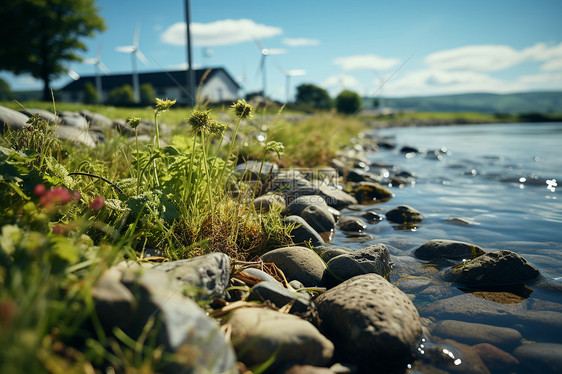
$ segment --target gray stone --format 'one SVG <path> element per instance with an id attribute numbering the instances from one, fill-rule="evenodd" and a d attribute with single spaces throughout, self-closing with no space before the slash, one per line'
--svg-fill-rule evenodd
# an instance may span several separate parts
<path id="1" fill-rule="evenodd" d="M 329 245 L 322 245 L 313 248 L 314 250 L 321 258 L 326 263 L 333 258 L 338 256 L 350 253 L 353 250 L 346 248 L 337 246 Z"/>
<path id="2" fill-rule="evenodd" d="M 259 179 L 263 181 L 267 180 L 274 176 L 277 172 L 279 168 L 276 164 L 268 162 L 263 162 L 254 160 L 250 160 L 246 162 L 239 164 L 234 168 L 234 172 L 239 173 L 243 179 L 255 180 Z"/>
<path id="3" fill-rule="evenodd" d="M 320 295 L 315 301 L 317 305 L 318 317 L 317 323 L 320 329 L 334 342 L 336 346 L 345 356 L 364 370 L 373 368 L 400 369 L 413 360 L 413 354 L 421 336 L 422 328 L 419 316 L 415 307 L 406 295 L 379 275 L 375 274 L 367 274 L 352 278 Z"/>
<path id="4" fill-rule="evenodd" d="M 59 125 L 54 127 L 54 134 L 60 139 L 87 146 L 93 148 L 97 145 L 89 132 L 90 131 L 68 126 Z"/>
<path id="5" fill-rule="evenodd" d="M 325 243 L 321 236 L 301 217 L 296 215 L 292 215 L 284 218 L 284 223 L 287 225 L 294 225 L 294 227 L 290 234 L 294 243 L 297 244 L 301 244 L 315 246 L 321 245 Z"/>
<path id="6" fill-rule="evenodd" d="M 494 371 L 501 372 L 517 372 L 517 365 L 519 365 L 519 361 L 515 357 L 499 348 L 491 344 L 487 343 L 483 343 L 472 346 L 472 348 L 477 352 L 484 363 L 488 368 Z"/>
<path id="7" fill-rule="evenodd" d="M 285 200 L 282 195 L 270 193 L 270 194 L 263 195 L 256 198 L 253 203 L 255 208 L 259 212 L 266 213 L 272 210 L 272 209 L 276 209 L 280 211 L 285 209 Z"/>
<path id="8" fill-rule="evenodd" d="M 332 258 L 326 265 L 330 278 L 334 278 L 335 282 L 338 283 L 359 275 L 364 274 L 374 273 L 385 277 L 390 271 L 390 256 L 387 247 L 383 244 L 376 244 L 365 248 Z"/>
<path id="9" fill-rule="evenodd" d="M 330 185 L 323 184 L 319 186 L 320 193 L 325 199 L 328 205 L 336 209 L 342 209 L 348 206 L 353 204 L 357 204 L 357 200 L 351 195 L 344 191 L 340 189 Z"/>
<path id="10" fill-rule="evenodd" d="M 280 308 L 293 301 L 294 299 L 294 303 L 290 310 L 292 312 L 302 313 L 306 312 L 310 305 L 310 297 L 306 294 L 301 293 L 289 290 L 283 287 L 278 283 L 269 282 L 265 281 L 266 282 L 261 282 L 253 286 L 247 301 L 264 301 L 269 300 L 276 306 Z"/>
<path id="11" fill-rule="evenodd" d="M 350 182 L 370 182 L 379 183 L 383 180 L 382 179 L 381 177 L 361 169 L 354 169 L 349 171 L 346 177 L 346 180 Z"/>
<path id="12" fill-rule="evenodd" d="M 524 368 L 530 373 L 562 373 L 562 344 L 546 343 L 535 343 L 533 344 L 526 344 L 519 347 L 514 350 L 513 354 L 521 363 Z"/>
<path id="13" fill-rule="evenodd" d="M 321 282 L 325 268 L 324 264 L 317 254 L 312 250 L 308 248 L 295 246 L 296 247 L 286 247 L 273 250 L 262 255 L 261 258 L 265 263 L 273 262 L 284 273 L 287 280 L 298 280 L 307 287 L 313 287 L 318 286 Z"/>
<path id="14" fill-rule="evenodd" d="M 430 286 L 432 282 L 431 278 L 423 276 L 408 276 L 398 279 L 394 284 L 401 290 L 406 293 L 416 293 Z"/>
<path id="15" fill-rule="evenodd" d="M 466 344 L 472 345 L 482 343 L 487 343 L 507 347 L 514 347 L 520 344 L 522 337 L 520 332 L 514 329 L 510 328 L 494 326 L 486 324 L 474 323 L 452 320 L 443 320 L 431 326 L 430 330 L 432 334 L 444 338 L 449 338 L 460 342 Z"/>
<path id="16" fill-rule="evenodd" d="M 91 127 L 95 127 L 103 130 L 107 130 L 111 129 L 113 125 L 113 121 L 107 117 L 101 114 L 92 112 L 87 110 L 83 110 L 79 112 L 87 121 Z"/>
<path id="17" fill-rule="evenodd" d="M 28 127 L 27 121 L 30 119 L 27 116 L 19 112 L 6 107 L 0 106 L 0 132 L 4 132 L 6 129 L 15 130 L 19 130 Z"/>
<path id="18" fill-rule="evenodd" d="M 521 284 L 527 281 L 537 278 L 540 272 L 533 266 L 528 263 L 524 258 L 509 250 L 500 250 L 502 251 L 490 252 L 485 254 L 454 267 L 445 273 L 445 277 L 448 281 L 470 285 L 479 286 L 492 285 L 496 286 Z"/>
<path id="19" fill-rule="evenodd" d="M 338 228 L 343 231 L 354 232 L 361 232 L 367 228 L 366 222 L 362 219 L 358 217 L 348 216 L 341 216 L 338 222 Z"/>
<path id="20" fill-rule="evenodd" d="M 55 114 L 49 111 L 41 109 L 25 109 L 27 110 L 22 110 L 21 112 L 31 118 L 34 114 L 35 115 L 45 120 L 53 123 L 55 122 L 59 122 L 60 120 Z"/>
<path id="21" fill-rule="evenodd" d="M 334 345 L 325 337 L 310 323 L 294 315 L 281 313 L 266 309 L 258 308 L 244 308 L 235 310 L 225 321 L 231 326 L 231 340 L 236 350 L 239 354 L 239 359 L 248 366 L 252 366 L 263 363 L 271 358 L 276 357 L 269 371 L 275 372 L 281 366 L 304 365 L 323 366 L 329 364 L 334 351 Z"/>
<path id="22" fill-rule="evenodd" d="M 260 279 L 267 282 L 272 282 L 278 284 L 279 282 L 273 277 L 267 273 L 259 269 L 255 268 L 247 268 L 243 270 L 243 272 L 249 275 Z"/>
<path id="23" fill-rule="evenodd" d="M 318 195 L 304 195 L 294 198 L 288 199 L 288 204 L 285 213 L 287 215 L 296 215 L 301 216 L 304 209 L 310 206 L 316 206 L 324 209 L 328 209 L 328 205 L 322 196 Z"/>
<path id="24" fill-rule="evenodd" d="M 303 175 L 297 170 L 291 169 L 293 170 L 284 170 L 277 173 L 274 177 L 271 182 L 271 191 L 280 191 L 287 195 L 287 191 L 288 192 L 300 187 L 310 187 L 311 183 L 305 179 Z"/>
<path id="25" fill-rule="evenodd" d="M 335 220 L 333 216 L 327 208 L 317 205 L 312 205 L 307 207 L 301 212 L 301 216 L 317 233 L 329 232 L 333 231 L 335 227 Z"/>
<path id="26" fill-rule="evenodd" d="M 392 198 L 395 195 L 387 189 L 377 183 L 371 182 L 360 182 L 358 186 L 355 189 L 355 197 L 358 202 L 364 204 L 372 203 L 376 201 L 384 202 Z"/>
<path id="27" fill-rule="evenodd" d="M 208 316 L 195 302 L 181 294 L 181 282 L 170 278 L 167 273 L 151 269 L 144 269 L 138 268 L 128 270 L 123 273 L 122 282 L 135 296 L 137 301 L 136 307 L 129 317 L 128 325 L 123 330 L 132 340 L 138 340 L 147 324 L 153 323 L 158 332 L 155 340 L 152 344 L 164 346 L 166 352 L 175 354 L 182 364 L 170 364 L 165 369 L 165 373 L 199 373 L 203 368 L 213 373 L 237 373 L 235 354 L 216 321 Z"/>
<path id="28" fill-rule="evenodd" d="M 202 256 L 191 259 L 163 263 L 154 267 L 155 270 L 162 271 L 169 273 L 179 281 L 186 283 L 192 287 L 193 295 L 199 298 L 210 298 L 222 296 L 228 286 L 230 278 L 230 258 L 224 253 L 215 252 Z"/>
<path id="29" fill-rule="evenodd" d="M 442 258 L 458 260 L 469 258 L 471 259 L 480 256 L 486 252 L 482 249 L 472 244 L 458 241 L 435 239 L 427 242 L 422 245 L 414 251 L 414 255 L 418 258 L 424 260 L 432 260 L 436 258 Z"/>
<path id="30" fill-rule="evenodd" d="M 110 326 L 117 325 L 122 327 L 127 325 L 130 317 L 136 306 L 136 301 L 130 290 L 121 283 L 121 277 L 122 273 L 116 267 L 112 267 L 103 273 L 91 290 L 91 292 L 95 305 L 96 312 L 102 324 L 106 326 Z"/>
<path id="31" fill-rule="evenodd" d="M 438 339 L 435 343 L 425 343 L 424 348 L 423 361 L 444 370 L 448 373 L 469 374 L 491 374 L 475 349 L 468 345 L 449 339 L 442 340 Z"/>
<path id="32" fill-rule="evenodd" d="M 400 205 L 390 210 L 386 213 L 386 217 L 388 221 L 396 223 L 415 223 L 420 222 L 424 219 L 420 212 L 409 206 L 405 205 Z"/>
<path id="33" fill-rule="evenodd" d="M 81 115 L 79 113 L 67 111 L 62 111 L 58 113 L 61 118 L 62 125 L 78 129 L 78 130 L 87 131 L 89 127 L 88 121 Z"/>

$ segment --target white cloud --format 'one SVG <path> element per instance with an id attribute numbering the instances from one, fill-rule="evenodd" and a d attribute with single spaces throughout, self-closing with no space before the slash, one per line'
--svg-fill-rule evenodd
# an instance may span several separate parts
<path id="1" fill-rule="evenodd" d="M 367 70 L 385 70 L 390 69 L 396 66 L 401 60 L 394 58 L 386 58 L 371 54 L 366 55 L 357 55 L 345 57 L 341 57 L 334 59 L 334 64 L 338 65 L 345 71 L 366 69 Z"/>
<path id="2" fill-rule="evenodd" d="M 291 47 L 308 46 L 315 46 L 320 44 L 320 41 L 315 39 L 305 38 L 285 38 L 281 41 L 286 45 Z"/>
<path id="3" fill-rule="evenodd" d="M 542 71 L 555 71 L 562 70 L 562 58 L 557 58 L 559 59 L 554 59 L 547 62 L 542 65 L 541 68 Z"/>
<path id="4" fill-rule="evenodd" d="M 508 82 L 492 77 L 486 73 L 470 71 L 451 71 L 435 69 L 428 69 L 426 70 L 414 71 L 387 83 L 385 86 L 385 94 L 405 96 L 406 95 L 424 95 L 458 93 L 479 92 L 511 92 L 524 90 L 524 86 L 523 82 Z"/>
<path id="5" fill-rule="evenodd" d="M 526 75 L 519 78 L 518 81 L 523 84 L 529 89 L 557 89 L 559 90 L 562 85 L 562 73 L 544 73 L 542 74 Z"/>
<path id="6" fill-rule="evenodd" d="M 526 58 L 522 53 L 508 46 L 502 45 L 474 45 L 436 52 L 429 55 L 425 58 L 426 63 L 434 69 L 449 70 L 495 71 L 505 69 L 520 63 Z"/>
<path id="7" fill-rule="evenodd" d="M 194 46 L 213 46 L 235 44 L 256 39 L 262 39 L 282 34 L 283 30 L 281 28 L 262 24 L 258 24 L 249 19 L 241 19 L 237 20 L 229 19 L 205 23 L 192 23 L 190 28 Z M 170 26 L 162 33 L 160 37 L 163 42 L 167 44 L 178 45 L 186 45 L 186 26 L 185 22 L 179 22 Z"/>

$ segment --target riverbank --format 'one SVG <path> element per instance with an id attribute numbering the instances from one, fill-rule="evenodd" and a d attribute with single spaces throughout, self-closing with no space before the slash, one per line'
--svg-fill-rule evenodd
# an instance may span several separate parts
<path id="1" fill-rule="evenodd" d="M 65 113 L 57 134 L 45 122 L 21 123 L 21 131 L 2 136 L 2 192 L 9 202 L 0 215 L 2 222 L 2 331 L 0 342 L 6 372 L 41 372 L 53 361 L 72 367 L 105 370 L 147 369 L 168 372 L 302 372 L 353 373 L 377 370 L 402 372 L 409 368 L 430 372 L 461 367 L 485 372 L 506 357 L 529 362 L 537 359 L 537 353 L 504 351 L 504 343 L 518 348 L 524 340 L 511 328 L 499 343 L 484 339 L 497 323 L 499 317 L 482 326 L 468 325 L 481 340 L 501 350 L 498 357 L 483 359 L 489 349 L 466 348 L 463 336 L 444 341 L 452 336 L 437 332 L 435 316 L 442 320 L 440 303 L 422 310 L 412 302 L 419 294 L 436 303 L 447 291 L 438 271 L 472 256 L 483 261 L 473 266 L 472 277 L 487 279 L 484 286 L 451 273 L 449 280 L 472 288 L 496 286 L 505 291 L 505 281 L 532 285 L 537 279 L 536 269 L 518 254 L 484 250 L 468 242 L 425 243 L 415 256 L 395 252 L 396 246 L 376 244 L 353 249 L 329 244 L 331 235 L 343 235 L 357 245 L 369 237 L 364 233 L 382 221 L 406 235 L 427 219 L 425 212 L 393 202 L 397 189 L 415 182 L 416 177 L 390 165 L 370 162 L 366 154 L 391 145 L 374 138 L 353 138 L 364 126 L 357 118 L 323 116 L 277 123 L 265 117 L 249 118 L 245 103 L 233 106 L 233 116 L 223 117 L 203 111 L 190 112 L 186 122 L 197 131 L 188 137 L 187 127 L 163 126 L 168 103 L 160 102 L 160 112 L 150 111 L 148 119 L 109 121 L 91 112 Z M 530 321 L 522 327 L 558 329 L 558 311 L 550 304 L 536 310 L 522 303 L 509 314 Z M 52 141 L 70 133 L 59 129 L 79 127 L 80 144 Z M 494 264 L 524 263 L 516 279 Z M 502 314 L 477 303 L 486 316 Z M 453 311 L 462 304 L 453 301 L 446 310 Z M 26 342 L 21 340 L 22 331 L 31 331 Z M 161 142 L 151 141 L 158 132 Z M 36 322 L 24 318 L 37 315 Z"/>

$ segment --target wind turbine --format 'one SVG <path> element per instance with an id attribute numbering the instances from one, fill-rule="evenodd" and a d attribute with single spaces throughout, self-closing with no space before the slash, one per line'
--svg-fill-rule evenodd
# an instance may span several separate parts
<path id="1" fill-rule="evenodd" d="M 260 51 L 262 57 L 261 58 L 260 65 L 258 70 L 258 74 L 261 70 L 262 76 L 262 95 L 265 101 L 266 97 L 266 57 L 269 55 L 274 55 L 283 54 L 287 52 L 283 49 L 278 49 L 274 48 L 272 49 L 268 49 L 257 39 L 253 39 Z"/>
<path id="2" fill-rule="evenodd" d="M 137 64 L 136 59 L 138 58 L 143 64 L 147 65 L 148 61 L 142 52 L 138 48 L 140 32 L 140 24 L 137 25 L 133 39 L 133 44 L 129 46 L 121 46 L 116 48 L 116 51 L 124 53 L 130 53 L 131 57 L 132 65 L 132 77 L 135 103 L 138 103 L 140 101 L 140 97 L 139 78 L 137 68 Z"/>
<path id="3" fill-rule="evenodd" d="M 101 58 L 101 52 L 102 48 L 100 44 L 95 58 L 88 58 L 82 61 L 84 64 L 95 65 L 96 71 L 96 75 L 95 79 L 96 83 L 96 89 L 98 93 L 98 97 L 101 102 L 103 102 L 103 94 L 102 83 L 101 72 L 105 75 L 109 75 L 110 71 L 102 61 Z"/>
<path id="4" fill-rule="evenodd" d="M 281 72 L 286 78 L 286 85 L 285 89 L 286 93 L 286 103 L 289 103 L 290 95 L 290 78 L 293 77 L 298 76 L 302 76 L 306 74 L 306 70 L 301 69 L 287 70 L 286 70 L 278 64 L 276 64 L 276 65 Z"/>

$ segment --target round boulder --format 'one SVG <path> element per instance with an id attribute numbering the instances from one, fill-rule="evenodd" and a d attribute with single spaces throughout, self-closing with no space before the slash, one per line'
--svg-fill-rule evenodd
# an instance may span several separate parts
<path id="1" fill-rule="evenodd" d="M 456 266 L 445 273 L 445 277 L 448 281 L 476 286 L 490 286 L 513 285 L 520 284 L 538 277 L 540 273 L 536 268 L 527 262 L 524 258 L 513 252 L 508 250 L 501 250 L 494 252 L 490 252 Z"/>
<path id="2" fill-rule="evenodd" d="M 383 276 L 387 275 L 390 271 L 390 256 L 387 247 L 383 244 L 376 244 L 362 249 L 337 256 L 328 261 L 327 268 L 331 278 L 337 283 L 347 280 L 358 275 L 373 273 Z"/>
<path id="3" fill-rule="evenodd" d="M 266 263 L 272 262 L 284 273 L 287 280 L 297 280 L 308 287 L 318 286 L 322 279 L 325 268 L 324 264 L 318 255 L 311 249 L 304 247 L 294 246 L 296 247 L 289 247 L 279 248 L 266 253 L 260 257 Z"/>
<path id="4" fill-rule="evenodd" d="M 334 217 L 327 207 L 325 207 L 318 205 L 310 205 L 305 208 L 301 213 L 301 217 L 316 231 L 319 233 L 327 232 L 331 232 L 335 227 L 335 221 Z"/>
<path id="5" fill-rule="evenodd" d="M 318 318 L 316 322 L 324 333 L 348 359 L 364 370 L 371 370 L 374 366 L 382 372 L 400 369 L 404 369 L 406 365 L 414 359 L 414 353 L 422 332 L 422 327 L 418 312 L 413 304 L 405 294 L 378 274 L 367 274 L 354 277 L 327 291 L 316 299 Z"/>
<path id="6" fill-rule="evenodd" d="M 434 239 L 425 243 L 414 251 L 414 255 L 418 258 L 424 260 L 432 260 L 436 258 L 443 258 L 457 260 L 457 259 L 474 258 L 486 253 L 483 249 L 472 244 L 458 241 Z"/>

